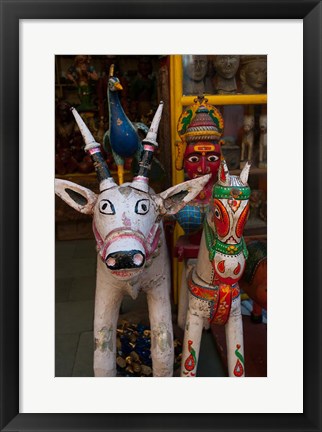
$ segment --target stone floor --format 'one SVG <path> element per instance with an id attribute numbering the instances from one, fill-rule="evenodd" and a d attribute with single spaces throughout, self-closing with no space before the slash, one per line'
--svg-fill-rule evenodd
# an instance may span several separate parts
<path id="1" fill-rule="evenodd" d="M 56 241 L 56 299 L 55 332 L 56 336 L 55 349 L 55 376 L 60 377 L 88 377 L 93 376 L 93 321 L 96 263 L 95 240 L 72 240 L 70 241 Z M 197 375 L 205 377 L 225 376 L 224 370 L 211 331 L 203 331 Z M 120 319 L 126 319 L 130 322 L 136 323 L 142 320 L 147 320 L 147 306 L 144 293 L 134 301 L 128 296 L 123 301 Z M 181 331 L 175 327 L 175 314 L 174 317 L 174 327 L 175 333 L 179 339 L 183 336 Z"/>

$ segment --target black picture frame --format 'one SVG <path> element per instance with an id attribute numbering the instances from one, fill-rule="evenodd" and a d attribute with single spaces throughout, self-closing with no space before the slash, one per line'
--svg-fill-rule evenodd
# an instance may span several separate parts
<path id="1" fill-rule="evenodd" d="M 209 1 L 203 0 L 194 2 L 174 0 L 170 2 L 159 1 L 63 1 L 0 0 L 1 26 L 1 123 L 0 127 L 1 139 L 0 171 L 1 185 L 1 218 L 0 223 L 1 241 L 0 254 L 1 296 L 0 300 L 1 314 L 1 413 L 0 426 L 2 431 L 65 431 L 69 430 L 90 431 L 171 431 L 224 430 L 237 431 L 242 430 L 271 431 L 321 431 L 322 384 L 321 361 L 321 305 L 321 174 L 322 170 L 321 155 L 321 3 L 317 1 L 296 0 L 290 1 Z M 304 414 L 130 414 L 125 415 L 115 414 L 19 414 L 19 205 L 19 19 L 99 19 L 103 18 L 186 19 L 303 19 L 304 27 L 304 180 L 304 320 Z M 261 397 L 254 393 L 254 398 Z"/>

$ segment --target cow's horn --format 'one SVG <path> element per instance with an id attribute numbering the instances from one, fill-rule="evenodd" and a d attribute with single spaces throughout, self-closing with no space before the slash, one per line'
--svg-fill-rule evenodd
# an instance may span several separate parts
<path id="1" fill-rule="evenodd" d="M 91 156 L 97 175 L 100 185 L 101 190 L 109 188 L 116 185 L 113 178 L 110 173 L 108 166 L 102 155 L 101 150 L 100 144 L 96 142 L 93 136 L 83 120 L 77 111 L 73 106 L 71 110 L 85 142 L 85 146 L 84 150 Z"/>
<path id="2" fill-rule="evenodd" d="M 139 163 L 139 170 L 137 175 L 133 178 L 132 186 L 142 190 L 148 190 L 149 176 L 150 171 L 153 158 L 154 149 L 159 146 L 156 140 L 158 129 L 161 118 L 163 107 L 163 102 L 161 101 L 155 114 L 148 132 L 146 138 L 142 141 L 143 149 L 140 162 Z"/>

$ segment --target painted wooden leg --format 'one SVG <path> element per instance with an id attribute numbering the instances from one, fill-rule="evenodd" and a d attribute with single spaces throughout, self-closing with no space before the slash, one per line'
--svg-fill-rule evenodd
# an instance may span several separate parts
<path id="1" fill-rule="evenodd" d="M 186 321 L 188 306 L 189 297 L 188 294 L 189 293 L 187 283 L 187 264 L 185 260 L 183 262 L 183 266 L 181 279 L 181 283 L 179 296 L 178 315 L 178 326 L 183 330 L 184 330 Z"/>
<path id="2" fill-rule="evenodd" d="M 241 304 L 240 295 L 233 300 L 230 315 L 227 323 L 225 327 L 226 337 L 227 350 L 228 368 L 228 375 L 231 377 L 244 377 L 245 375 L 244 355 L 243 332 L 241 309 Z"/>
<path id="3" fill-rule="evenodd" d="M 123 295 L 119 293 L 120 290 L 113 290 L 113 287 L 107 286 L 106 281 L 104 282 L 105 276 L 100 274 L 99 268 L 101 261 L 99 259 L 95 302 L 94 325 L 94 376 L 97 377 L 116 376 L 116 333 L 119 310 Z"/>
<path id="4" fill-rule="evenodd" d="M 188 309 L 186 323 L 182 353 L 181 374 L 182 377 L 195 377 L 197 369 L 200 347 L 202 333 L 203 327 L 203 317 L 195 315 L 191 312 L 190 307 Z"/>
<path id="5" fill-rule="evenodd" d="M 151 330 L 151 353 L 153 369 L 153 376 L 160 377 L 173 376 L 174 353 L 172 319 L 169 289 L 163 280 L 158 287 L 158 281 L 153 288 L 147 291 L 147 297 Z"/>

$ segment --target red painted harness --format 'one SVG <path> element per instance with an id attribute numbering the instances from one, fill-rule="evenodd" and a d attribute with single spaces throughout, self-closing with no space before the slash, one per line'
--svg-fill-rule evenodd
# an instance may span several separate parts
<path id="1" fill-rule="evenodd" d="M 229 318 L 229 316 L 233 299 L 237 298 L 240 292 L 238 285 L 228 285 L 219 283 L 211 288 L 207 288 L 194 282 L 192 278 L 192 270 L 188 278 L 188 284 L 189 290 L 193 296 L 201 300 L 208 302 L 210 306 L 210 313 L 209 322 L 212 323 L 222 325 L 226 324 Z"/>

